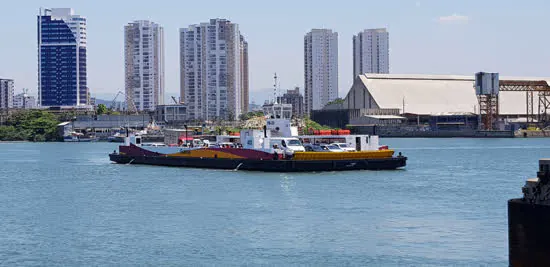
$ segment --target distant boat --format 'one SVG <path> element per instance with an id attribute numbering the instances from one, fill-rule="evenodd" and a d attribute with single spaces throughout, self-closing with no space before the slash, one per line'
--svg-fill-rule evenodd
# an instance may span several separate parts
<path id="1" fill-rule="evenodd" d="M 64 136 L 63 139 L 64 142 L 92 142 L 97 141 L 97 138 L 93 136 L 85 136 L 84 134 L 75 132 L 71 132 L 70 134 Z"/>
<path id="2" fill-rule="evenodd" d="M 113 135 L 108 137 L 108 141 L 110 142 L 119 143 L 124 143 L 124 137 L 126 137 L 122 134 L 118 132 Z"/>

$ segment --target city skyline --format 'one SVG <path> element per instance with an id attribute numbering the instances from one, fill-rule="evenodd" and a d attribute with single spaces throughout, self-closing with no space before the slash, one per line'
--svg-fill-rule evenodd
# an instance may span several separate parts
<path id="1" fill-rule="evenodd" d="M 219 17 L 238 22 L 250 45 L 250 99 L 260 103 L 269 96 L 272 72 L 278 72 L 283 88 L 303 87 L 303 59 L 302 37 L 308 30 L 319 27 L 332 29 L 339 33 L 339 95 L 345 95 L 352 82 L 352 36 L 362 29 L 385 27 L 392 33 L 391 48 L 391 73 L 461 74 L 470 75 L 481 70 L 498 72 L 504 75 L 548 77 L 550 54 L 540 42 L 526 42 L 519 38 L 511 38 L 504 33 L 512 31 L 522 32 L 522 36 L 538 36 L 550 19 L 545 16 L 543 10 L 547 10 L 550 4 L 545 2 L 532 2 L 522 5 L 519 11 L 517 6 L 511 3 L 490 1 L 479 3 L 472 1 L 451 2 L 419 1 L 393 3 L 367 2 L 348 2 L 350 7 L 361 3 L 376 11 L 364 16 L 365 10 L 360 8 L 347 8 L 335 9 L 316 5 L 316 12 L 305 12 L 315 1 L 295 2 L 289 10 L 290 1 L 282 1 L 280 5 L 266 8 L 259 3 L 247 3 L 243 6 L 219 1 L 204 9 L 197 3 L 186 4 L 158 1 L 159 9 L 147 9 L 145 1 L 137 1 L 130 6 L 120 3 L 109 2 L 79 3 L 67 1 L 54 1 L 48 5 L 54 7 L 71 7 L 88 18 L 88 84 L 93 96 L 110 99 L 120 90 L 124 89 L 123 25 L 132 20 L 147 19 L 157 22 L 165 27 L 166 37 L 166 98 L 179 95 L 178 42 L 177 29 L 193 23 Z M 29 88 L 31 94 L 36 95 L 36 25 L 34 17 L 42 2 L 31 0 L 24 3 L 12 2 L 6 3 L 7 12 L 0 19 L 1 24 L 0 33 L 18 42 L 5 42 L 0 52 L 1 61 L 12 63 L 0 67 L 0 77 L 15 79 L 17 92 L 22 88 Z M 283 20 L 264 20 L 271 13 L 285 14 Z M 183 8 L 196 10 L 182 17 L 180 12 Z M 107 5 L 118 12 L 107 12 L 99 7 Z M 259 89 L 266 91 L 258 94 Z M 19 21 L 13 27 L 13 21 Z M 263 95 L 263 99 L 256 96 Z"/>

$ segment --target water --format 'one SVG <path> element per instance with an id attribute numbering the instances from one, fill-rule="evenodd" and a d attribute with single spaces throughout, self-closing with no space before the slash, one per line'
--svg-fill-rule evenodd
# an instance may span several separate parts
<path id="1" fill-rule="evenodd" d="M 507 266 L 507 199 L 521 196 L 521 188 L 526 178 L 535 176 L 539 157 L 549 157 L 550 140 L 546 139 L 382 139 L 383 143 L 399 148 L 410 159 L 405 171 L 366 171 L 331 173 L 274 174 L 110 164 L 107 155 L 117 145 L 105 143 L 0 143 L 0 265 L 20 266 L 165 265 L 233 265 L 392 266 L 396 265 L 431 266 Z"/>

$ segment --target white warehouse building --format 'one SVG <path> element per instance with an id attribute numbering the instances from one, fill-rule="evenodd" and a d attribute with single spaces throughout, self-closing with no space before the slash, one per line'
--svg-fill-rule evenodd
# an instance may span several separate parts
<path id="1" fill-rule="evenodd" d="M 479 113 L 479 105 L 474 86 L 475 76 L 443 75 L 414 75 L 392 74 L 363 74 L 356 77 L 352 86 L 344 100 L 342 109 L 399 109 L 400 114 L 432 115 L 454 113 Z M 510 118 L 519 118 L 527 116 L 526 91 L 501 91 L 498 98 L 499 102 L 499 115 Z M 549 88 L 550 78 L 512 77 L 500 76 L 501 86 L 505 81 L 546 82 L 545 87 Z M 538 93 L 534 91 L 534 98 L 532 110 L 537 114 L 539 107 Z"/>

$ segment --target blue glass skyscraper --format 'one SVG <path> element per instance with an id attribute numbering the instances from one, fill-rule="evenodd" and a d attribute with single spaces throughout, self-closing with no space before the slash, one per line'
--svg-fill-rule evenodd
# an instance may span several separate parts
<path id="1" fill-rule="evenodd" d="M 78 15 L 74 15 L 73 9 L 68 8 L 55 8 L 51 9 L 40 10 L 38 18 L 38 104 L 45 107 L 58 106 L 75 106 L 87 104 L 86 53 L 86 19 Z"/>

